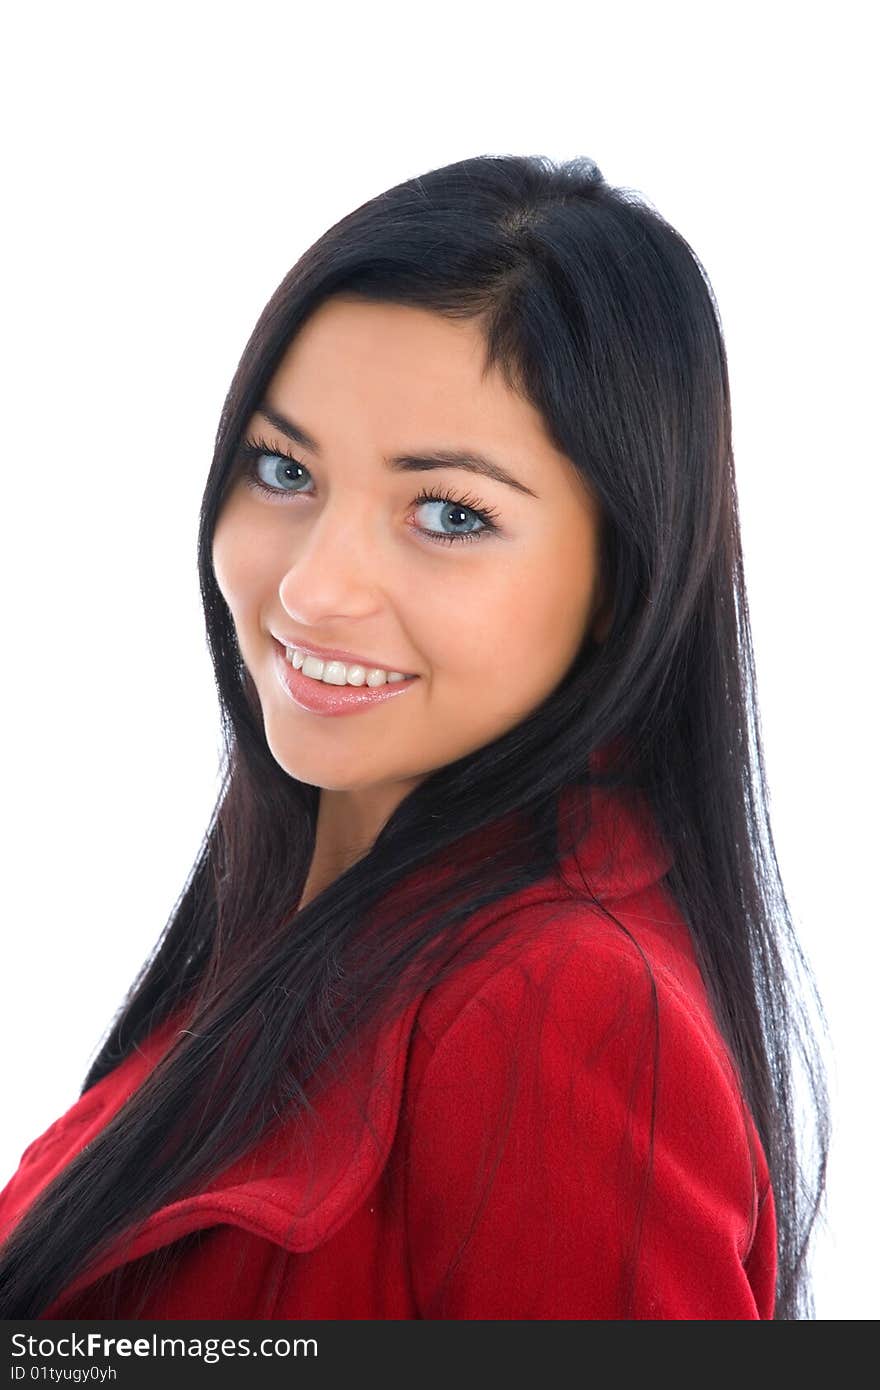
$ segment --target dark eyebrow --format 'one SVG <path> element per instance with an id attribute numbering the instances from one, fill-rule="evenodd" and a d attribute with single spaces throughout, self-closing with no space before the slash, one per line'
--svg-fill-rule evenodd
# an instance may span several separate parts
<path id="1" fill-rule="evenodd" d="M 481 452 L 472 450 L 452 450 L 440 449 L 417 455 L 399 455 L 384 459 L 387 466 L 395 471 L 426 471 L 444 468 L 458 468 L 503 483 L 514 489 L 537 499 L 539 495 L 510 474 L 498 463 Z M 278 430 L 294 442 L 320 457 L 320 449 L 315 439 L 300 426 L 264 402 L 257 409 L 257 413 L 263 416 Z"/>

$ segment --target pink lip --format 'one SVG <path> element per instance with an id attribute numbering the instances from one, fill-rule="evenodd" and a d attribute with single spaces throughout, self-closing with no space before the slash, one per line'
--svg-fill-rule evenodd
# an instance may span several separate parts
<path id="1" fill-rule="evenodd" d="M 357 712 L 375 704 L 401 696 L 414 686 L 419 678 L 415 676 L 403 681 L 376 687 L 333 686 L 306 676 L 292 666 L 281 644 L 275 641 L 274 662 L 276 675 L 286 694 L 299 707 L 311 713 L 329 716 L 338 716 Z"/>
<path id="2" fill-rule="evenodd" d="M 405 675 L 417 674 L 404 671 L 402 667 L 357 655 L 343 649 L 327 649 L 311 643 L 302 642 L 297 639 L 288 639 L 272 631 L 273 638 L 284 647 L 296 647 L 307 654 L 323 660 L 338 660 L 347 665 L 358 664 L 363 666 L 367 671 L 376 668 L 388 671 L 400 671 Z"/>

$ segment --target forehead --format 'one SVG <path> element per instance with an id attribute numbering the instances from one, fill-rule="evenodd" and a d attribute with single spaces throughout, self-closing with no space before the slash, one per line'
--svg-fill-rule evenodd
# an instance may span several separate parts
<path id="1" fill-rule="evenodd" d="M 428 310 L 397 304 L 376 304 L 339 294 L 321 303 L 289 343 L 265 396 L 323 442 L 346 444 L 350 432 L 367 432 L 371 443 L 390 453 L 404 446 L 447 444 L 507 452 L 511 460 L 548 459 L 557 454 L 536 408 L 510 388 L 498 370 L 486 371 L 486 345 L 479 324 L 473 320 L 452 320 Z M 558 455 L 561 467 L 568 462 Z"/>

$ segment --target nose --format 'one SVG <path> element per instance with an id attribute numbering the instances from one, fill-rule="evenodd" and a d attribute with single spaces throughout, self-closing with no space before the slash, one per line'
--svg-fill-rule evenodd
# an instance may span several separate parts
<path id="1" fill-rule="evenodd" d="M 286 611 L 296 622 L 326 631 L 335 617 L 358 618 L 367 616 L 381 608 L 381 599 L 387 579 L 387 556 L 382 559 L 379 539 L 366 520 L 369 514 L 364 501 L 352 493 L 347 500 L 341 497 L 325 505 L 320 514 L 306 527 L 299 529 L 293 542 L 294 554 L 279 582 L 279 596 Z"/>

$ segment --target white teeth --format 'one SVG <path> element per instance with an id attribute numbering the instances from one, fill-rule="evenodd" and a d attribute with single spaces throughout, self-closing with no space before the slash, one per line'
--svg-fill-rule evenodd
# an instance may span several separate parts
<path id="1" fill-rule="evenodd" d="M 376 687 L 389 683 L 399 682 L 408 678 L 404 673 L 393 671 L 387 672 L 381 668 L 366 668 L 362 665 L 354 664 L 347 666 L 342 662 L 334 660 L 325 661 L 306 654 L 297 648 L 285 648 L 286 657 L 295 669 L 301 670 L 304 675 L 328 684 Z"/>

